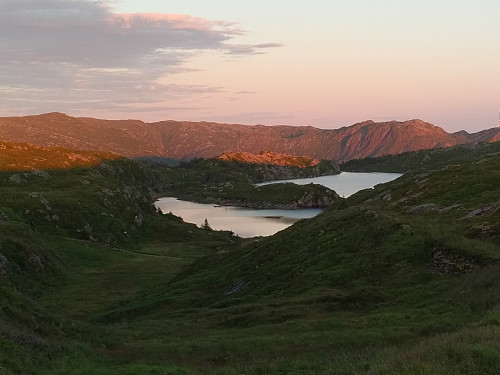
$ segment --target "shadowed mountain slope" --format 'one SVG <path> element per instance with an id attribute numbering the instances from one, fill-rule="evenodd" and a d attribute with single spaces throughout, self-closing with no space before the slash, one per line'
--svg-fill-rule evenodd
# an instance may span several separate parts
<path id="1" fill-rule="evenodd" d="M 499 129 L 494 128 L 471 134 L 464 131 L 450 134 L 438 127 L 420 120 L 380 122 L 367 121 L 338 129 L 319 129 L 308 126 L 275 126 L 224 124 L 204 122 L 191 122 L 165 121 L 148 124 L 138 120 L 103 120 L 83 117 L 75 118 L 59 113 L 50 113 L 45 115 L 0 118 L 0 139 L 15 142 L 25 142 L 43 146 L 60 146 L 73 149 L 110 151 L 127 157 L 150 156 L 158 156 L 174 158 L 213 157 L 229 150 L 233 150 L 257 153 L 264 150 L 295 155 L 305 155 L 314 158 L 344 160 L 441 147 L 476 141 L 489 141 L 497 139 L 499 135 Z"/>

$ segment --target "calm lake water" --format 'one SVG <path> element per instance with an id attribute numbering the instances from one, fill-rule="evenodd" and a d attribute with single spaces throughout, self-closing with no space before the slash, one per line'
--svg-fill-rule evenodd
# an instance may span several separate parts
<path id="1" fill-rule="evenodd" d="M 292 182 L 301 185 L 312 183 L 323 185 L 337 192 L 340 196 L 347 197 L 361 190 L 374 187 L 375 185 L 391 181 L 401 176 L 401 174 L 395 173 L 364 173 L 342 172 L 341 174 L 309 178 L 285 180 L 270 181 L 258 184 L 256 186 L 268 185 L 266 184 Z"/>
<path id="2" fill-rule="evenodd" d="M 179 200 L 172 197 L 165 197 L 157 200 L 154 205 L 164 213 L 171 213 L 182 218 L 186 222 L 193 223 L 200 226 L 206 219 L 213 230 L 230 230 L 241 237 L 268 236 L 286 228 L 299 220 L 313 217 L 320 213 L 321 209 L 284 210 L 280 209 L 267 210 L 205 204 Z M 259 185 L 274 183 L 293 182 L 299 184 L 317 183 L 328 187 L 334 190 L 340 195 L 346 197 L 360 190 L 373 187 L 377 184 L 390 181 L 400 176 L 400 174 L 388 173 L 356 173 L 344 172 L 338 175 L 313 178 L 288 180 L 271 181 Z"/>

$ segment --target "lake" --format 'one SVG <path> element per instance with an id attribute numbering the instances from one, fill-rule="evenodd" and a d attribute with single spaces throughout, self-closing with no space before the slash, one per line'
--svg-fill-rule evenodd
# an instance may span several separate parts
<path id="1" fill-rule="evenodd" d="M 192 223 L 200 226 L 207 219 L 211 228 L 215 230 L 229 230 L 241 237 L 269 236 L 288 227 L 298 220 L 314 217 L 322 211 L 321 209 L 302 209 L 294 210 L 272 209 L 254 209 L 226 206 L 219 206 L 212 204 L 205 204 L 179 200 L 172 197 L 159 198 L 155 203 L 155 207 L 159 208 L 164 213 L 171 213 L 182 218 L 186 222 Z M 371 188 L 377 184 L 391 181 L 402 174 L 388 173 L 360 173 L 345 172 L 336 175 L 313 178 L 286 180 L 271 181 L 257 185 L 276 183 L 291 182 L 299 184 L 317 183 L 328 187 L 334 190 L 341 196 L 346 197 L 362 189 Z"/>
<path id="2" fill-rule="evenodd" d="M 259 186 L 276 183 L 281 183 L 292 182 L 301 185 L 312 183 L 323 185 L 335 191 L 342 197 L 347 197 L 361 190 L 374 187 L 375 185 L 391 181 L 401 176 L 401 174 L 395 173 L 365 173 L 343 172 L 341 174 L 324 176 L 311 178 L 269 181 L 255 185 Z"/>

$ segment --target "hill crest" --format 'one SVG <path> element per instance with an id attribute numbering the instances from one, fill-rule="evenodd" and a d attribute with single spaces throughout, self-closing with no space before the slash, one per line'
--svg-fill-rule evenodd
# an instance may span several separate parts
<path id="1" fill-rule="evenodd" d="M 262 151 L 257 154 L 247 152 L 233 151 L 225 152 L 216 157 L 218 160 L 235 161 L 246 163 L 268 164 L 272 164 L 280 166 L 294 166 L 302 168 L 307 167 L 315 166 L 319 164 L 321 160 L 304 156 L 296 156 L 287 154 L 283 154 L 270 151 Z"/>
<path id="2" fill-rule="evenodd" d="M 225 124 L 209 122 L 165 121 L 150 123 L 145 123 L 139 120 L 104 120 L 87 117 L 73 117 L 60 113 L 51 113 L 41 115 L 18 117 L 0 117 L 0 140 L 29 143 L 41 146 L 59 146 L 76 150 L 89 150 L 110 151 L 127 157 L 154 156 L 173 158 L 215 157 L 228 150 L 234 150 L 256 154 L 265 149 L 279 154 L 302 155 L 319 159 L 332 159 L 340 161 L 420 150 L 451 146 L 471 142 L 486 142 L 500 139 L 500 129 L 494 128 L 470 134 L 466 132 L 448 133 L 441 128 L 421 120 L 375 122 L 370 120 L 337 129 L 320 129 L 309 126 L 279 126 Z"/>
<path id="3" fill-rule="evenodd" d="M 105 160 L 113 160 L 123 158 L 119 155 L 108 152 L 98 151 L 77 151 L 59 147 L 45 147 L 33 145 L 25 143 L 19 143 L 0 141 L 0 170 L 8 170 L 25 171 L 41 169 L 63 169 L 73 167 L 88 167 L 96 165 Z"/>

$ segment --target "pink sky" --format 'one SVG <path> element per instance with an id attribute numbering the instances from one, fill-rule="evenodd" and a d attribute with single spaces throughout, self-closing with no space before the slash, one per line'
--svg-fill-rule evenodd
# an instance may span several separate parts
<path id="1" fill-rule="evenodd" d="M 56 111 L 72 115 L 119 119 L 130 118 L 152 121 L 169 119 L 264 124 L 310 125 L 323 128 L 336 128 L 369 119 L 380 121 L 420 118 L 451 131 L 461 130 L 475 131 L 497 126 L 500 101 L 500 2 L 491 0 L 473 1 L 424 0 L 417 2 L 386 0 L 371 2 L 364 0 L 316 0 L 313 5 L 300 0 L 237 2 L 226 0 L 180 2 L 151 0 L 92 1 L 82 0 L 4 0 L 0 5 L 0 38 L 2 45 L 0 64 L 0 116 L 33 114 Z"/>

